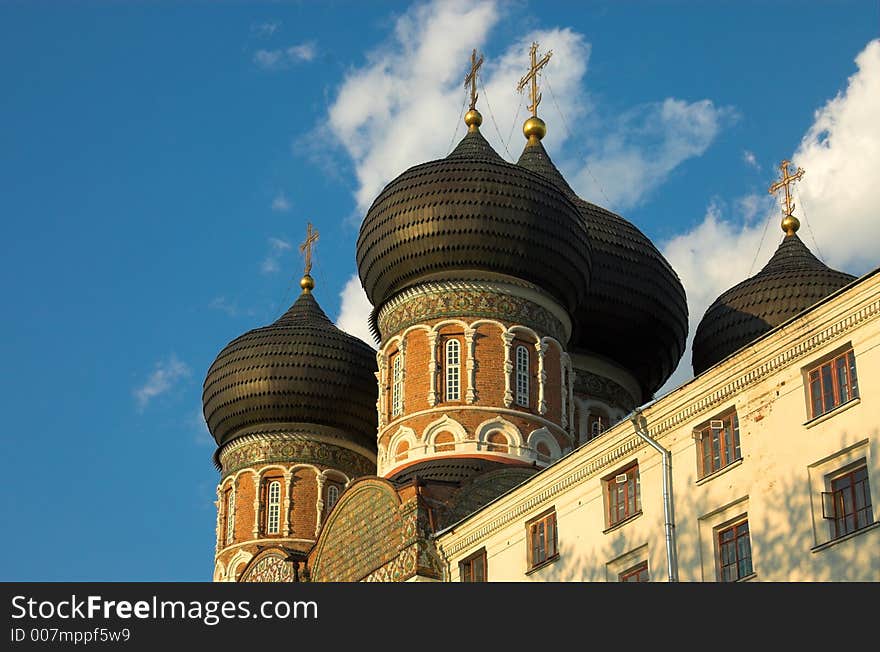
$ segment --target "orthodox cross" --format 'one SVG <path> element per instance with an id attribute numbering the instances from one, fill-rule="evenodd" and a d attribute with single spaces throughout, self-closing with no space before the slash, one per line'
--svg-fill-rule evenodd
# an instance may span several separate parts
<path id="1" fill-rule="evenodd" d="M 476 103 L 478 96 L 476 89 L 476 73 L 483 63 L 483 57 L 481 54 L 478 61 L 477 56 L 476 49 L 473 49 L 471 59 L 471 68 L 464 81 L 464 86 L 466 87 L 470 84 L 471 88 L 470 92 L 471 96 L 470 109 L 471 111 L 475 110 Z"/>
<path id="2" fill-rule="evenodd" d="M 319 233 L 315 230 L 313 232 L 312 224 L 309 222 L 307 226 L 307 238 L 300 246 L 300 252 L 304 254 L 305 262 L 305 275 L 308 276 L 312 267 L 312 247 L 319 237 Z"/>
<path id="3" fill-rule="evenodd" d="M 791 215 L 795 207 L 791 199 L 790 184 L 802 178 L 805 172 L 802 168 L 798 168 L 795 174 L 789 174 L 789 169 L 790 161 L 784 159 L 779 166 L 782 172 L 782 179 L 769 187 L 769 193 L 774 195 L 780 188 L 785 188 L 785 203 L 786 207 L 785 212 L 786 215 Z"/>
<path id="4" fill-rule="evenodd" d="M 531 82 L 531 88 L 530 95 L 532 104 L 528 107 L 531 112 L 533 117 L 537 117 L 537 107 L 541 100 L 541 95 L 538 91 L 537 82 L 537 77 L 538 73 L 548 62 L 552 55 L 552 51 L 547 52 L 539 62 L 537 59 L 537 52 L 538 44 L 534 41 L 530 49 L 530 56 L 531 66 L 529 71 L 520 81 L 517 87 L 517 91 L 521 92 L 527 83 Z"/>

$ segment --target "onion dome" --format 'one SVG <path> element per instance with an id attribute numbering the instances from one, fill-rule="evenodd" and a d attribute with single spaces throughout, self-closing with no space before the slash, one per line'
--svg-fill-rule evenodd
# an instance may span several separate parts
<path id="1" fill-rule="evenodd" d="M 698 375 L 757 338 L 854 280 L 854 276 L 829 268 L 815 257 L 796 234 L 796 219 L 789 214 L 783 224 L 787 234 L 770 260 L 760 272 L 731 288 L 718 297 L 705 313 L 696 331 L 692 348 L 692 362 L 695 375 Z"/>
<path id="2" fill-rule="evenodd" d="M 376 451 L 377 414 L 376 405 L 378 390 L 375 375 L 377 368 L 375 353 L 367 344 L 337 328 L 324 313 L 312 295 L 313 280 L 306 274 L 301 283 L 303 292 L 286 313 L 271 325 L 249 331 L 229 343 L 220 353 L 209 369 L 204 385 L 203 398 L 204 415 L 211 433 L 219 447 L 257 427 L 272 424 L 306 424 L 331 427 L 331 432 L 345 432 L 347 439 L 371 450 Z"/>
<path id="3" fill-rule="evenodd" d="M 578 197 L 551 160 L 540 140 L 546 131 L 542 123 L 527 122 L 523 130 L 529 141 L 518 161 L 518 165 L 543 175 L 573 201 L 586 225 L 592 248 L 592 282 L 573 315 L 573 331 L 567 348 L 573 353 L 590 353 L 613 360 L 631 373 L 639 384 L 646 400 L 670 377 L 684 352 L 688 328 L 688 315 L 685 291 L 676 273 L 650 240 L 634 225 L 612 212 Z"/>
<path id="4" fill-rule="evenodd" d="M 491 273 L 506 275 L 539 286 L 569 311 L 579 304 L 590 281 L 590 245 L 586 229 L 571 201 L 543 177 L 503 160 L 479 132 L 480 114 L 472 109 L 466 116 L 469 131 L 448 157 L 411 167 L 387 185 L 370 207 L 362 224 L 357 243 L 357 261 L 361 282 L 372 304 L 377 308 L 398 292 L 431 278 L 448 277 L 451 273 L 473 279 L 492 277 Z"/>

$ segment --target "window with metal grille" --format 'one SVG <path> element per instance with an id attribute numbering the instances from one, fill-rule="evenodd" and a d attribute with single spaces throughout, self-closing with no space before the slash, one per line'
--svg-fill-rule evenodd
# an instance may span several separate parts
<path id="1" fill-rule="evenodd" d="M 516 404 L 523 407 L 529 407 L 529 353 L 526 347 L 521 345 L 516 347 L 516 365 L 515 369 L 516 387 Z"/>
<path id="2" fill-rule="evenodd" d="M 863 464 L 852 470 L 837 475 L 831 478 L 829 484 L 831 491 L 823 493 L 823 518 L 830 520 L 831 536 L 835 539 L 870 525 L 874 522 L 868 478 L 867 466 Z"/>
<path id="3" fill-rule="evenodd" d="M 445 353 L 446 366 L 445 401 L 456 401 L 460 400 L 460 342 L 456 339 L 451 339 L 446 342 Z"/>
<path id="4" fill-rule="evenodd" d="M 640 481 L 638 464 L 636 463 L 604 479 L 607 510 L 607 526 L 611 527 L 641 512 L 640 493 Z"/>
<path id="5" fill-rule="evenodd" d="M 267 513 L 266 530 L 267 534 L 278 534 L 280 522 L 280 508 L 281 482 L 276 480 L 269 482 L 267 490 Z"/>
<path id="6" fill-rule="evenodd" d="M 753 572 L 748 520 L 746 519 L 726 527 L 717 531 L 717 545 L 719 564 L 719 581 L 726 582 L 736 581 L 752 574 Z"/>
<path id="7" fill-rule="evenodd" d="M 487 582 L 487 559 L 485 547 L 465 559 L 459 563 L 460 579 L 461 582 Z"/>
<path id="8" fill-rule="evenodd" d="M 633 567 L 619 574 L 619 582 L 650 582 L 647 561 L 645 560 Z"/>
<path id="9" fill-rule="evenodd" d="M 828 361 L 817 365 L 807 371 L 810 405 L 810 417 L 815 418 L 824 414 L 845 403 L 859 397 L 854 352 L 850 349 Z"/>
<path id="10" fill-rule="evenodd" d="M 394 358 L 392 365 L 392 409 L 391 413 L 392 417 L 397 416 L 402 412 L 402 366 L 401 357 L 398 353 Z"/>
<path id="11" fill-rule="evenodd" d="M 533 568 L 557 556 L 558 552 L 557 541 L 556 512 L 552 510 L 527 523 L 528 557 L 529 569 Z"/>
<path id="12" fill-rule="evenodd" d="M 703 478 L 725 467 L 741 458 L 738 415 L 735 411 L 717 419 L 713 419 L 693 432 L 697 442 L 699 466 L 699 477 Z"/>

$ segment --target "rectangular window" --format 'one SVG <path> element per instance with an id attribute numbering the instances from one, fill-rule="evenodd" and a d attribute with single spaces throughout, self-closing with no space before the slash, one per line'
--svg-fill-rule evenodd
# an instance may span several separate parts
<path id="1" fill-rule="evenodd" d="M 741 458 L 738 416 L 735 411 L 717 419 L 713 419 L 695 431 L 695 437 L 698 446 L 699 472 L 700 479 L 725 467 Z"/>
<path id="2" fill-rule="evenodd" d="M 485 547 L 459 563 L 460 579 L 461 582 L 487 582 L 487 559 Z"/>
<path id="3" fill-rule="evenodd" d="M 624 571 L 619 574 L 619 582 L 650 582 L 649 578 L 647 561 L 645 560 L 635 566 Z"/>
<path id="4" fill-rule="evenodd" d="M 557 556 L 557 543 L 556 512 L 553 510 L 527 523 L 528 559 L 529 569 L 534 568 Z"/>
<path id="5" fill-rule="evenodd" d="M 603 479 L 608 510 L 607 515 L 607 526 L 611 527 L 641 512 L 640 495 L 640 484 L 638 464 L 636 463 L 617 473 Z"/>
<path id="6" fill-rule="evenodd" d="M 851 400 L 859 397 L 854 354 L 854 350 L 850 349 L 837 356 L 808 370 L 807 374 L 810 405 L 810 418 L 816 418 Z"/>
<path id="7" fill-rule="evenodd" d="M 392 406 L 391 417 L 397 417 L 402 411 L 402 363 L 400 353 L 393 358 L 392 369 Z"/>
<path id="8" fill-rule="evenodd" d="M 516 404 L 523 407 L 529 407 L 529 353 L 525 346 L 516 346 L 516 365 L 515 369 L 516 389 Z"/>
<path id="9" fill-rule="evenodd" d="M 831 536 L 835 539 L 865 527 L 873 523 L 873 515 L 867 470 L 867 466 L 863 464 L 854 469 L 832 477 L 829 484 L 831 491 L 823 493 L 823 517 L 830 521 L 831 531 Z"/>
<path id="10" fill-rule="evenodd" d="M 719 581 L 726 582 L 736 581 L 752 574 L 753 572 L 748 520 L 745 519 L 717 531 L 717 546 L 719 565 Z"/>
<path id="11" fill-rule="evenodd" d="M 280 521 L 280 507 L 281 485 L 280 481 L 274 480 L 268 483 L 266 494 L 267 504 L 266 531 L 267 534 L 278 534 Z"/>

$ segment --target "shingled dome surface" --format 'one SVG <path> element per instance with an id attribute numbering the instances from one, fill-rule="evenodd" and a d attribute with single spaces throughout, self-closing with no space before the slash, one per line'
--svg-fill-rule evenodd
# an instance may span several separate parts
<path id="1" fill-rule="evenodd" d="M 688 328 L 688 315 L 685 291 L 676 273 L 650 240 L 634 225 L 610 211 L 579 198 L 555 166 L 539 140 L 531 139 L 519 159 L 518 165 L 543 175 L 572 200 L 585 223 L 592 247 L 592 281 L 574 312 L 574 328 L 568 347 L 571 352 L 593 353 L 613 360 L 626 369 L 636 378 L 646 399 L 653 395 L 674 371 L 684 351 Z"/>
<path id="2" fill-rule="evenodd" d="M 581 300 L 590 280 L 591 256 L 587 231 L 572 202 L 543 177 L 503 160 L 477 131 L 470 131 L 448 157 L 412 167 L 390 182 L 375 200 L 362 223 L 357 244 L 357 262 L 361 281 L 371 302 L 377 308 L 395 294 L 430 277 L 455 272 L 498 273 L 529 282 L 549 293 L 566 309 L 573 309 Z"/>
<path id="3" fill-rule="evenodd" d="M 343 429 L 347 438 L 370 450 L 376 451 L 377 410 L 376 353 L 362 341 L 338 329 L 327 317 L 309 292 L 303 292 L 289 310 L 271 325 L 250 331 L 232 341 L 223 349 L 209 369 L 204 385 L 203 398 L 204 414 L 210 430 L 219 447 L 235 438 L 240 431 L 261 425 L 296 424 L 315 424 Z"/>
<path id="4" fill-rule="evenodd" d="M 692 349 L 693 372 L 698 375 L 757 338 L 801 312 L 854 280 L 854 276 L 831 269 L 816 258 L 795 234 L 786 235 L 771 259 L 759 273 L 728 290 L 718 297 L 705 313 L 696 331 Z"/>

